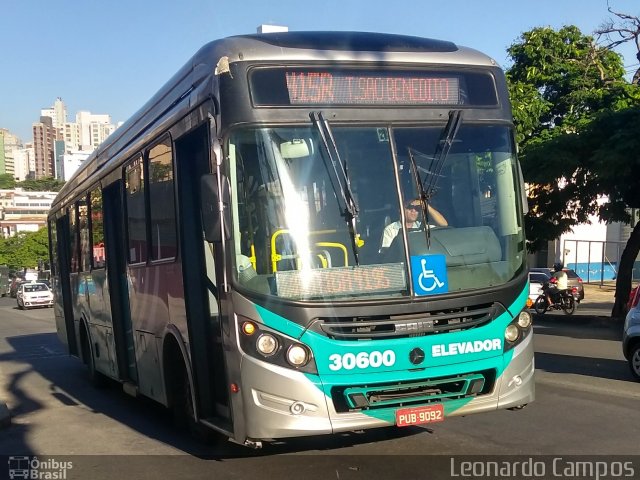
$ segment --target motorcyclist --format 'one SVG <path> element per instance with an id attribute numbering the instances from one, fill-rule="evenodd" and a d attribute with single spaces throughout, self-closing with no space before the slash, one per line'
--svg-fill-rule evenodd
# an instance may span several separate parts
<path id="1" fill-rule="evenodd" d="M 560 292 L 568 290 L 568 275 L 563 271 L 564 265 L 558 262 L 554 264 L 553 269 L 554 271 L 548 284 L 546 290 L 547 298 L 550 305 L 553 304 L 558 303 Z"/>

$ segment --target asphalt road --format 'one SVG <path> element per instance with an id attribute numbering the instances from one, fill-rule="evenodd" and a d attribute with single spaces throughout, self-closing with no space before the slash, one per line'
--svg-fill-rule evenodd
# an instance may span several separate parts
<path id="1" fill-rule="evenodd" d="M 0 299 L 0 402 L 6 402 L 14 414 L 12 427 L 0 431 L 0 479 L 6 476 L 22 457 L 56 460 L 42 468 L 65 466 L 65 478 L 194 478 L 285 478 L 301 476 L 305 478 L 450 478 L 456 467 L 451 455 L 480 455 L 482 460 L 499 455 L 535 456 L 548 462 L 559 456 L 632 455 L 640 453 L 637 440 L 640 430 L 640 383 L 633 380 L 620 350 L 620 326 L 603 317 L 608 314 L 606 302 L 583 303 L 573 317 L 556 313 L 535 319 L 536 378 L 537 400 L 521 411 L 500 411 L 451 419 L 427 427 L 381 429 L 342 435 L 299 439 L 267 445 L 258 452 L 231 443 L 204 445 L 176 430 L 166 412 L 152 402 L 127 396 L 115 385 L 99 391 L 87 384 L 85 370 L 78 360 L 67 355 L 56 337 L 52 309 L 22 311 L 15 309 L 15 299 Z M 640 477 L 640 459 L 635 459 L 635 478 Z"/>

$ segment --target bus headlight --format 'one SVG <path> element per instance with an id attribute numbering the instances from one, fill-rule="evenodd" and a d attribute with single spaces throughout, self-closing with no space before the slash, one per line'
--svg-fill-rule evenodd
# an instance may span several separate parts
<path id="1" fill-rule="evenodd" d="M 258 338 L 256 344 L 258 351 L 262 354 L 266 356 L 270 356 L 277 350 L 278 346 L 278 342 L 275 337 L 267 333 L 262 333 Z"/>
<path id="2" fill-rule="evenodd" d="M 532 332 L 532 317 L 530 312 L 525 308 L 510 322 L 505 329 L 505 333 L 504 334 L 506 342 L 504 344 L 504 352 L 506 352 L 525 340 Z"/>
<path id="3" fill-rule="evenodd" d="M 512 323 L 513 324 L 509 324 L 505 330 L 505 339 L 510 342 L 514 342 L 518 339 L 520 331 L 519 330 L 517 326 Z"/>
<path id="4" fill-rule="evenodd" d="M 286 335 L 253 319 L 236 314 L 236 331 L 237 329 L 240 350 L 245 354 L 260 361 L 273 365 L 306 373 L 317 375 L 317 368 L 312 349 L 297 339 Z"/>
<path id="5" fill-rule="evenodd" d="M 526 329 L 529 328 L 532 322 L 532 318 L 530 312 L 524 310 L 522 311 L 521 311 L 518 317 L 518 327 L 519 325 L 522 329 Z"/>
<path id="6" fill-rule="evenodd" d="M 287 361 L 292 365 L 296 367 L 303 366 L 308 362 L 309 356 L 306 349 L 299 345 L 292 345 L 287 352 Z"/>

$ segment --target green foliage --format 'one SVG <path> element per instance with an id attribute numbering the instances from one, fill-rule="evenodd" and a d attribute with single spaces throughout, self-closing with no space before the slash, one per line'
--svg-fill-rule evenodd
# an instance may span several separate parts
<path id="1" fill-rule="evenodd" d="M 628 156 L 633 132 L 631 123 L 625 124 L 633 115 L 630 111 L 614 123 L 611 114 L 640 105 L 640 90 L 624 80 L 624 69 L 621 57 L 613 51 L 596 46 L 592 37 L 583 35 L 576 26 L 566 26 L 560 29 L 536 28 L 523 34 L 520 39 L 507 49 L 514 64 L 507 71 L 524 179 L 529 185 L 530 212 L 525 220 L 530 250 L 535 251 L 549 240 L 553 240 L 573 226 L 587 221 L 590 214 L 598 214 L 605 222 L 625 219 L 623 204 L 631 193 L 617 191 L 621 182 L 613 180 L 617 167 L 627 171 L 623 158 Z M 600 195 L 608 195 L 612 201 L 604 206 L 597 204 Z"/>
<path id="2" fill-rule="evenodd" d="M 0 264 L 4 264 L 14 269 L 31 268 L 37 268 L 39 260 L 45 260 L 49 259 L 48 238 L 47 228 L 42 228 L 36 232 L 21 232 L 12 237 L 4 239 L 0 237 Z"/>
<path id="3" fill-rule="evenodd" d="M 18 183 L 15 185 L 29 191 L 53 191 L 57 192 L 61 189 L 65 182 L 51 177 L 46 177 L 38 179 L 28 179 Z"/>
<path id="4" fill-rule="evenodd" d="M 0 189 L 11 189 L 15 188 L 16 182 L 14 176 L 11 174 L 1 174 L 0 177 Z"/>

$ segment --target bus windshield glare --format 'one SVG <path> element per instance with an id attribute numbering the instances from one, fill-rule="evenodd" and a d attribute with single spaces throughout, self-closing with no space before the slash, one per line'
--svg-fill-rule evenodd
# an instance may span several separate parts
<path id="1" fill-rule="evenodd" d="M 519 184 L 511 131 L 506 126 L 462 123 L 446 155 L 437 154 L 444 126 L 392 127 L 388 125 L 361 127 L 331 126 L 339 159 L 330 157 L 320 131 L 315 127 L 244 128 L 235 130 L 229 138 L 228 148 L 230 163 L 237 281 L 247 289 L 258 293 L 296 300 L 323 301 L 429 295 L 488 288 L 506 283 L 521 270 L 525 255 Z M 354 255 L 352 232 L 345 221 L 341 177 L 331 172 L 334 165 L 348 183 L 358 209 L 356 221 L 358 262 Z M 419 198 L 418 178 L 429 188 L 429 198 L 423 207 Z M 442 165 L 433 168 L 439 156 Z"/>

